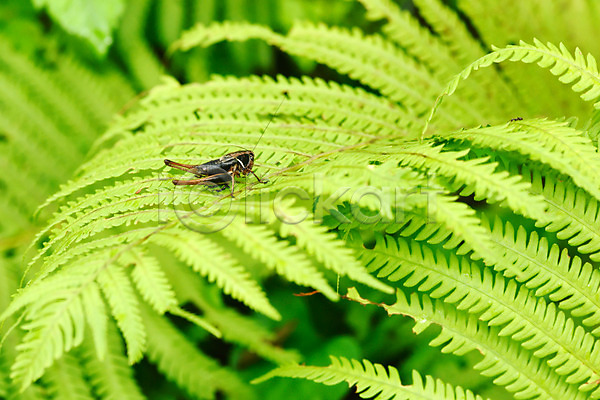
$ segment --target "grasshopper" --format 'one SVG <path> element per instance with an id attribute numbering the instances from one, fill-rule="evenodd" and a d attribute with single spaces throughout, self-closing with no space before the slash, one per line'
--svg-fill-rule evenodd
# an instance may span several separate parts
<path id="1" fill-rule="evenodd" d="M 266 183 L 267 181 L 260 178 L 256 175 L 252 169 L 254 164 L 254 152 L 250 150 L 244 150 L 226 154 L 219 158 L 199 165 L 191 165 L 179 163 L 166 159 L 163 161 L 167 166 L 185 171 L 190 172 L 198 177 L 198 179 L 184 180 L 178 180 L 176 179 L 172 181 L 174 185 L 220 185 L 231 184 L 231 195 L 233 196 L 235 182 L 234 177 L 251 173 L 255 176 L 260 183 Z"/>
<path id="2" fill-rule="evenodd" d="M 255 174 L 253 170 L 255 156 L 253 151 L 249 150 L 244 150 L 226 154 L 219 158 L 202 164 L 194 165 L 183 164 L 166 159 L 164 161 L 165 165 L 185 171 L 190 172 L 198 177 L 197 179 L 185 180 L 179 180 L 175 179 L 172 181 L 174 185 L 215 185 L 222 186 L 231 183 L 231 196 L 233 197 L 235 182 L 234 178 L 243 175 L 253 174 L 261 184 L 269 182 L 260 178 Z M 278 106 L 274 114 L 263 130 L 254 148 L 262 138 L 273 119 L 277 114 L 281 106 L 287 97 L 287 92 L 284 92 L 285 97 Z"/>

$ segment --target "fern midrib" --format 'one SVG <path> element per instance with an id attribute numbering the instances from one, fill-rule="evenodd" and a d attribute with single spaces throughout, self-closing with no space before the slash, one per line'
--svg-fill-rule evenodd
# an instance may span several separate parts
<path id="1" fill-rule="evenodd" d="M 560 61 L 565 64 L 578 71 L 580 76 L 587 76 L 594 81 L 596 86 L 600 86 L 600 76 L 592 74 L 584 68 L 580 66 L 573 60 L 564 56 L 560 49 L 558 53 L 553 52 L 531 45 L 526 46 L 520 45 L 511 45 L 507 47 L 499 49 L 494 49 L 494 52 L 487 55 L 481 58 L 470 65 L 465 69 L 471 69 L 475 65 L 480 65 L 484 59 L 494 59 L 492 60 L 498 59 L 500 55 L 507 53 L 514 53 L 515 50 L 523 50 L 527 53 L 538 53 L 547 58 Z M 545 68 L 549 69 L 553 68 L 557 62 L 555 62 L 550 66 Z M 522 60 L 512 60 L 510 57 L 505 60 L 517 62 Z M 568 85 L 573 85 L 573 80 L 570 84 Z M 568 69 L 567 72 L 571 72 Z"/>
<path id="2" fill-rule="evenodd" d="M 546 137 L 552 138 L 557 143 L 556 148 L 561 149 L 560 152 L 565 151 L 562 149 L 568 149 L 569 153 L 580 159 L 581 165 L 586 165 L 586 160 L 582 157 L 581 153 L 574 148 L 565 141 L 560 138 L 560 136 L 554 135 L 550 130 L 546 129 L 540 125 L 536 126 L 534 125 L 528 124 L 522 121 L 515 121 L 515 124 L 527 127 L 530 129 L 540 131 L 544 133 Z"/>
<path id="3" fill-rule="evenodd" d="M 600 374 L 600 367 L 595 365 L 581 353 L 578 350 L 577 346 L 569 342 L 565 342 L 562 337 L 561 332 L 554 332 L 555 323 L 550 330 L 545 325 L 544 320 L 538 320 L 535 313 L 523 313 L 527 308 L 520 309 L 515 307 L 515 302 L 510 299 L 504 299 L 502 296 L 496 297 L 494 292 L 487 292 L 485 287 L 473 285 L 472 281 L 462 281 L 459 279 L 461 275 L 455 276 L 449 274 L 446 270 L 442 271 L 429 266 L 425 263 L 406 258 L 394 253 L 380 251 L 376 248 L 370 251 L 372 251 L 385 257 L 392 257 L 400 261 L 400 265 L 406 264 L 419 265 L 420 268 L 430 271 L 431 275 L 439 275 L 445 277 L 444 281 L 452 281 L 457 282 L 457 286 L 463 286 L 469 288 L 469 293 L 476 292 L 480 294 L 479 298 L 488 298 L 488 304 L 495 303 L 501 305 L 505 309 L 511 311 L 513 315 L 519 316 L 521 320 L 526 321 L 531 331 L 537 331 L 541 337 L 549 337 L 555 346 L 564 350 L 563 355 L 556 349 L 556 357 L 563 356 L 565 352 L 579 361 L 581 365 L 584 365 L 598 377 Z M 546 342 L 545 347 L 550 343 Z M 524 342 L 519 342 L 522 346 Z M 467 312 L 471 313 L 470 308 Z M 479 300 L 477 304 L 481 304 Z"/>
<path id="4" fill-rule="evenodd" d="M 557 211 L 560 214 L 567 216 L 584 228 L 586 228 L 587 232 L 591 233 L 596 239 L 591 239 L 585 242 L 578 246 L 578 248 L 585 245 L 591 241 L 600 242 L 600 230 L 593 224 L 596 220 L 589 223 L 582 217 L 580 218 L 577 214 L 572 212 L 573 208 L 567 208 L 562 205 L 557 203 L 551 198 L 545 197 L 545 202 L 550 205 L 550 207 Z M 560 229 L 561 231 L 571 225 L 571 223 L 567 223 L 564 227 Z M 590 255 L 597 254 L 598 251 L 590 253 Z M 575 237 L 581 233 L 581 229 L 577 234 L 572 237 Z"/>
<path id="5" fill-rule="evenodd" d="M 511 135 L 500 135 L 500 133 L 487 132 L 483 133 L 479 132 L 478 135 L 482 135 L 496 140 L 500 143 L 504 143 L 502 147 L 525 154 L 536 156 L 538 161 L 551 166 L 551 167 L 560 171 L 561 168 L 568 170 L 572 179 L 579 181 L 578 186 L 582 187 L 599 200 L 600 198 L 600 189 L 594 190 L 594 185 L 589 185 L 598 180 L 581 170 L 574 167 L 569 163 L 565 163 L 562 157 L 556 157 L 561 155 L 545 147 L 538 147 L 535 153 L 523 147 L 523 140 L 511 139 Z M 468 137 L 474 133 L 466 131 L 464 132 L 455 132 L 447 136 L 461 140 L 470 140 Z M 588 164 L 585 160 L 581 166 L 587 166 Z M 558 164 L 562 167 L 557 168 L 554 164 Z M 467 138 L 460 138 L 465 135 Z M 582 181 L 584 185 L 582 186 Z"/>
<path id="6" fill-rule="evenodd" d="M 478 168 L 468 168 L 469 166 L 467 163 L 461 162 L 457 158 L 456 163 L 452 163 L 442 158 L 432 156 L 428 154 L 413 152 L 400 152 L 400 154 L 406 154 L 431 160 L 443 165 L 447 166 L 449 170 L 455 169 L 457 168 L 463 171 L 464 174 L 475 176 L 479 181 L 486 182 L 486 186 L 489 188 L 494 188 L 498 186 L 498 180 L 492 179 L 493 175 L 480 174 Z M 501 201 L 505 200 L 510 196 L 506 194 L 507 189 L 510 189 L 506 185 L 502 185 L 502 189 L 506 191 L 503 194 L 502 191 L 498 189 L 492 189 L 497 201 Z M 516 198 L 520 197 L 518 191 L 511 191 L 510 193 Z M 488 201 L 493 199 L 486 195 Z M 529 199 L 520 199 L 522 201 Z M 478 165 L 484 165 L 483 163 Z M 465 184 L 469 184 L 467 181 Z"/>
<path id="7" fill-rule="evenodd" d="M 544 369 L 549 370 L 541 360 L 535 358 L 541 368 L 528 368 L 524 365 L 518 365 L 523 357 L 519 357 L 512 359 L 505 356 L 511 352 L 500 348 L 503 344 L 510 349 L 510 344 L 514 343 L 503 337 L 494 336 L 497 345 L 490 342 L 490 333 L 483 333 L 472 337 L 465 330 L 461 330 L 457 323 L 460 318 L 458 311 L 454 311 L 454 315 L 441 314 L 439 311 L 439 305 L 435 305 L 437 301 L 432 301 L 432 313 L 427 312 L 425 308 L 419 306 L 420 313 L 426 313 L 427 321 L 440 326 L 443 330 L 451 332 L 449 337 L 461 337 L 472 346 L 479 350 L 484 358 L 491 357 L 501 361 L 507 371 L 513 370 L 519 372 L 511 374 L 524 378 L 540 391 L 546 393 L 547 397 L 558 400 L 564 400 L 561 394 L 551 391 L 547 379 L 542 379 L 541 373 Z M 411 304 L 409 302 L 407 315 L 411 316 L 418 324 L 423 317 L 413 312 Z M 497 371 L 493 376 L 498 376 Z M 504 376 L 507 372 L 502 373 Z M 453 321 L 446 321 L 450 319 Z M 469 314 L 465 317 L 468 318 Z"/>
<path id="8" fill-rule="evenodd" d="M 302 367 L 309 371 L 312 370 L 322 375 L 327 374 L 327 371 L 334 371 L 339 375 L 344 376 L 344 380 L 351 387 L 356 385 L 358 390 L 362 393 L 361 389 L 368 390 L 373 390 L 373 388 L 383 388 L 388 387 L 388 390 L 383 389 L 380 391 L 381 399 L 392 399 L 394 398 L 401 399 L 395 396 L 403 391 L 409 393 L 410 399 L 417 399 L 430 400 L 439 399 L 432 392 L 430 397 L 424 394 L 413 385 L 403 385 L 399 381 L 397 385 L 391 382 L 391 378 L 384 374 L 382 378 L 378 374 L 373 375 L 369 374 L 368 377 L 365 373 L 355 372 L 355 368 L 349 369 L 345 369 L 332 365 L 325 367 Z M 366 383 L 371 381 L 371 385 Z"/>
<path id="9" fill-rule="evenodd" d="M 588 300 L 592 304 L 594 304 L 600 311 L 600 301 L 595 300 L 593 296 L 581 290 L 577 282 L 573 282 L 568 274 L 564 275 L 560 275 L 556 270 L 549 268 L 546 264 L 531 257 L 525 252 L 521 251 L 518 246 L 506 244 L 504 241 L 500 241 L 492 237 L 492 239 L 497 245 L 506 250 L 506 253 L 515 253 L 519 259 L 524 259 L 537 266 L 548 274 L 554 276 L 555 279 L 561 282 L 561 287 L 563 287 L 565 283 L 570 287 L 573 292 L 577 292 L 582 297 Z M 508 264 L 503 264 L 503 266 L 507 266 L 506 271 L 511 271 L 517 277 L 520 275 L 521 271 L 515 268 L 511 268 Z M 598 370 L 600 373 L 600 367 L 596 367 Z"/>

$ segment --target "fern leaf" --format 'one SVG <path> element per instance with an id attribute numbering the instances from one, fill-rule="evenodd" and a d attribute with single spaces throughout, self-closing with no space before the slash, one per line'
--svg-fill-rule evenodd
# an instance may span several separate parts
<path id="1" fill-rule="evenodd" d="M 281 224 L 280 231 L 284 237 L 293 236 L 297 241 L 297 245 L 307 249 L 310 254 L 314 254 L 319 261 L 325 264 L 326 267 L 341 275 L 346 275 L 355 281 L 360 282 L 384 292 L 392 293 L 393 289 L 377 280 L 367 273 L 362 265 L 355 258 L 350 249 L 343 246 L 341 241 L 337 240 L 333 234 L 328 234 L 325 227 L 315 225 L 305 220 L 297 224 Z M 290 209 L 285 211 L 294 214 Z"/>
<path id="2" fill-rule="evenodd" d="M 89 142 L 91 137 L 98 129 L 91 124 L 90 119 L 85 116 L 85 112 L 75 101 L 72 97 L 65 94 L 52 75 L 36 66 L 10 48 L 12 47 L 2 40 L 0 43 L 0 50 L 3 55 L 0 59 L 0 64 L 5 70 L 18 72 L 19 84 L 25 85 L 30 88 L 34 88 L 38 100 L 49 113 L 57 115 L 58 129 L 62 128 L 71 132 L 82 132 L 82 134 L 68 139 L 64 134 L 56 138 L 61 138 L 66 142 L 72 141 L 69 147 L 73 148 L 75 144 Z M 29 91 L 26 88 L 25 93 Z M 81 152 L 76 151 L 76 154 Z"/>
<path id="3" fill-rule="evenodd" d="M 139 86 L 143 88 L 149 88 L 156 84 L 163 73 L 163 67 L 158 59 L 151 49 L 143 34 L 148 15 L 151 10 L 151 4 L 143 1 L 139 2 L 126 3 L 121 22 L 116 33 L 117 39 L 116 43 L 117 50 L 123 62 Z"/>
<path id="4" fill-rule="evenodd" d="M 460 19 L 459 15 L 448 7 L 440 0 L 415 0 L 414 2 L 420 13 L 427 21 L 439 36 L 442 41 L 447 45 L 453 56 L 459 59 L 462 64 L 466 65 L 484 55 L 484 53 L 480 45 L 472 36 L 465 25 Z"/>
<path id="5" fill-rule="evenodd" d="M 452 256 L 449 262 L 441 252 L 435 255 L 426 247 L 421 247 L 415 242 L 396 241 L 389 236 L 385 238 L 378 237 L 375 249 L 363 251 L 363 258 L 371 271 L 380 269 L 378 276 L 388 276 L 390 280 L 404 279 L 403 285 L 409 287 L 416 286 L 419 291 L 427 291 L 432 298 L 443 298 L 445 303 L 456 304 L 456 308 L 477 315 L 480 321 L 486 321 L 489 325 L 502 327 L 498 335 L 511 337 L 525 348 L 533 350 L 536 357 L 548 357 L 547 363 L 561 375 L 567 374 L 571 383 L 594 382 L 600 375 L 600 370 L 593 361 L 600 357 L 600 352 L 594 348 L 595 339 L 580 327 L 576 328 L 573 320 L 558 312 L 552 303 L 548 304 L 542 299 L 536 297 L 524 287 L 518 288 L 515 281 L 505 281 L 500 275 L 494 276 L 487 268 L 481 269 L 465 260 L 461 262 Z M 595 385 L 588 383 L 584 390 L 591 390 Z"/>
<path id="6" fill-rule="evenodd" d="M 19 390 L 20 382 L 10 379 L 10 369 L 18 353 L 16 348 L 19 341 L 21 341 L 23 336 L 18 329 L 9 334 L 10 330 L 6 330 L 7 326 L 13 324 L 14 320 L 12 318 L 7 321 L 2 321 L 4 329 L 0 329 L 3 336 L 1 341 L 2 347 L 0 354 L 0 398 L 12 399 L 35 400 L 42 400 L 47 398 L 46 391 L 40 385 L 34 384 L 30 385 L 26 390 Z M 12 260 L 7 258 L 0 269 L 0 309 L 4 309 L 10 304 L 10 294 L 14 292 L 18 286 L 19 280 L 20 266 L 17 260 Z"/>
<path id="7" fill-rule="evenodd" d="M 441 151 L 443 146 L 433 147 L 426 145 L 410 146 L 405 150 L 400 151 L 401 164 L 424 170 L 429 174 L 441 175 L 453 181 L 455 185 L 462 189 L 460 193 L 465 196 L 474 193 L 476 200 L 485 199 L 489 202 L 505 202 L 513 210 L 521 214 L 536 220 L 543 220 L 545 216 L 545 205 L 542 197 L 529 194 L 530 184 L 521 180 L 520 176 L 510 176 L 505 172 L 494 172 L 498 163 L 486 163 L 487 159 L 473 159 L 465 161 L 459 160 L 469 151 L 455 152 Z"/>
<path id="8" fill-rule="evenodd" d="M 461 81 L 467 79 L 473 71 L 504 61 L 535 63 L 541 67 L 546 68 L 563 83 L 571 85 L 573 90 L 585 101 L 596 101 L 600 95 L 600 77 L 594 57 L 589 53 L 586 58 L 577 47 L 574 58 L 561 42 L 559 48 L 550 43 L 545 45 L 538 40 L 534 40 L 534 44 L 530 45 L 523 41 L 518 45 L 512 45 L 505 48 L 494 48 L 493 52 L 482 57 L 471 64 L 462 71 L 450 82 L 445 90 L 437 99 L 423 130 L 422 137 L 426 132 L 428 124 L 432 119 L 443 98 L 453 94 Z M 595 103 L 594 107 L 600 107 L 600 103 Z"/>
<path id="9" fill-rule="evenodd" d="M 27 287 L 20 292 L 6 309 L 0 318 L 4 320 L 24 308 L 22 316 L 26 322 L 22 326 L 27 332 L 21 343 L 17 346 L 18 354 L 12 368 L 11 377 L 24 389 L 32 382 L 41 376 L 44 370 L 64 353 L 80 344 L 83 339 L 86 320 L 91 330 L 99 356 L 102 357 L 106 347 L 106 318 L 104 306 L 99 294 L 99 289 L 94 281 L 95 275 L 103 263 L 102 256 L 82 258 L 79 264 L 66 266 L 61 272 Z"/>
<path id="10" fill-rule="evenodd" d="M 305 77 L 300 79 L 277 76 L 276 80 L 266 76 L 245 78 L 217 77 L 202 85 L 175 86 L 180 90 L 160 90 L 159 86 L 141 101 L 142 110 L 125 118 L 132 121 L 163 115 L 167 109 L 181 113 L 186 109 L 193 111 L 228 113 L 232 115 L 243 113 L 268 115 L 278 109 L 278 115 L 288 115 L 303 116 L 313 120 L 330 121 L 330 127 L 349 125 L 354 120 L 360 121 L 363 132 L 377 132 L 395 134 L 401 134 L 407 125 L 414 121 L 406 111 L 387 100 L 366 92 L 362 89 L 327 81 Z"/>
<path id="11" fill-rule="evenodd" d="M 600 171 L 600 159 L 594 147 L 590 141 L 581 131 L 568 127 L 567 123 L 547 120 L 525 120 L 512 122 L 503 126 L 471 129 L 444 135 L 449 139 L 467 140 L 475 145 L 487 147 L 496 150 L 504 150 L 515 151 L 532 159 L 549 165 L 558 171 L 572 178 L 574 182 L 596 198 L 600 198 L 600 177 L 594 171 L 597 167 Z"/>
<path id="12" fill-rule="evenodd" d="M 191 230 L 187 231 L 180 228 L 176 228 L 154 235 L 150 240 L 159 245 L 170 248 L 181 260 L 189 264 L 195 271 L 208 278 L 209 282 L 216 282 L 218 286 L 222 288 L 225 293 L 230 295 L 234 298 L 243 302 L 250 307 L 274 319 L 280 319 L 280 314 L 268 301 L 265 294 L 242 266 L 238 265 L 213 241 Z"/>
<path id="13" fill-rule="evenodd" d="M 123 347 L 115 325 L 111 324 L 108 333 L 108 351 L 104 360 L 99 360 L 89 340 L 84 340 L 82 347 L 79 353 L 89 381 L 93 387 L 95 394 L 105 400 L 118 400 L 124 398 L 135 400 L 144 400 L 145 398 L 138 386 L 133 375 L 133 370 L 129 367 L 127 358 L 123 354 Z"/>
<path id="14" fill-rule="evenodd" d="M 132 364 L 140 360 L 145 350 L 147 338 L 144 325 L 143 325 L 139 310 L 140 306 L 128 277 L 123 268 L 115 264 L 111 264 L 103 268 L 98 275 L 97 280 L 109 304 L 113 315 L 126 341 L 129 363 Z"/>
<path id="15" fill-rule="evenodd" d="M 408 53 L 426 65 L 440 78 L 444 80 L 460 69 L 455 60 L 449 53 L 448 48 L 442 45 L 439 40 L 418 23 L 415 19 L 411 17 L 409 12 L 401 10 L 395 3 L 390 0 L 360 0 L 368 12 L 367 17 L 373 20 L 387 19 L 387 23 L 384 25 L 383 30 L 388 36 L 402 47 L 406 49 Z"/>
<path id="16" fill-rule="evenodd" d="M 216 390 L 221 390 L 234 399 L 254 399 L 254 394 L 248 386 L 239 380 L 237 376 L 200 352 L 195 344 L 191 342 L 168 322 L 156 314 L 148 307 L 143 304 L 142 309 L 143 320 L 148 330 L 148 356 L 166 376 L 175 381 L 177 385 L 195 397 L 200 398 L 213 399 Z"/>
<path id="17" fill-rule="evenodd" d="M 56 59 L 56 72 L 58 83 L 72 101 L 86 118 L 92 119 L 96 126 L 105 128 L 115 112 L 123 107 L 135 94 L 130 82 L 118 73 L 116 69 L 110 68 L 105 73 L 102 81 L 89 69 L 74 57 L 75 56 L 64 56 Z M 73 80 L 77 81 L 76 85 L 72 84 Z"/>
<path id="18" fill-rule="evenodd" d="M 593 261 L 600 261 L 600 217 L 598 200 L 589 196 L 582 190 L 566 182 L 562 182 L 559 177 L 547 177 L 543 180 L 540 173 L 533 171 L 528 171 L 524 174 L 527 179 L 531 179 L 533 191 L 544 195 L 549 206 L 549 225 L 539 221 L 536 225 L 543 226 L 549 232 L 556 232 L 557 237 L 562 240 L 568 240 L 569 244 L 576 247 L 581 254 L 588 254 Z"/>
<path id="19" fill-rule="evenodd" d="M 54 360 L 58 358 L 65 352 L 79 345 L 83 339 L 85 317 L 83 304 L 80 297 L 76 295 L 70 295 L 49 304 L 40 310 L 30 310 L 26 318 L 29 322 L 23 325 L 27 332 L 22 341 L 17 347 L 19 353 L 12 367 L 11 378 L 20 383 L 22 391 L 42 375 L 44 370 L 51 365 Z"/>
<path id="20" fill-rule="evenodd" d="M 550 246 L 545 238 L 539 238 L 535 232 L 528 235 L 523 227 L 519 227 L 516 231 L 510 223 L 503 224 L 497 219 L 490 229 L 492 233 L 494 241 L 502 248 L 504 261 L 498 265 L 497 270 L 502 272 L 508 277 L 515 277 L 519 282 L 523 282 L 528 288 L 536 290 L 536 295 L 541 296 L 548 295 L 551 300 L 558 302 L 560 307 L 569 310 L 575 315 L 584 317 L 583 324 L 587 326 L 596 327 L 600 319 L 600 299 L 597 294 L 600 287 L 600 274 L 587 263 L 583 263 L 579 257 L 571 257 L 566 249 L 560 249 L 556 244 Z M 598 328 L 594 328 L 593 333 L 598 336 Z"/>
<path id="21" fill-rule="evenodd" d="M 428 210 L 428 214 L 435 219 L 432 221 L 426 221 L 432 229 L 425 229 L 421 231 L 417 240 L 427 240 L 433 243 L 437 241 L 434 235 L 441 232 L 443 236 L 440 239 L 445 236 L 445 232 L 437 230 L 436 223 L 442 224 L 458 239 L 464 240 L 464 246 L 462 246 L 457 254 L 463 254 L 471 248 L 474 252 L 473 258 L 482 258 L 486 264 L 494 265 L 498 260 L 499 254 L 492 241 L 481 225 L 480 221 L 475 215 L 474 210 L 462 203 L 456 202 L 454 197 L 438 195 L 429 203 L 433 210 Z"/>
<path id="22" fill-rule="evenodd" d="M 107 339 L 107 319 L 106 312 L 103 300 L 101 296 L 100 290 L 97 284 L 90 284 L 89 287 L 82 292 L 82 297 L 84 310 L 94 343 L 97 357 L 101 360 L 103 360 L 108 348 Z"/>
<path id="23" fill-rule="evenodd" d="M 115 246 L 130 244 L 139 241 L 152 232 L 157 229 L 153 226 L 129 230 L 122 233 L 118 233 L 108 237 L 99 238 L 88 242 L 75 244 L 67 251 L 59 251 L 51 254 L 44 259 L 44 263 L 33 280 L 35 282 L 45 279 L 48 275 L 62 266 L 67 264 L 78 257 L 83 257 L 96 251 L 102 251 Z M 45 252 L 51 249 L 51 246 L 45 246 L 32 260 L 27 267 L 29 268 L 41 259 Z M 51 239 L 48 244 L 53 241 Z"/>
<path id="24" fill-rule="evenodd" d="M 435 380 L 430 376 L 426 376 L 425 383 L 419 373 L 413 370 L 412 377 L 413 383 L 407 386 L 401 382 L 397 369 L 390 365 L 387 370 L 382 364 L 374 364 L 368 361 L 349 360 L 343 357 L 330 356 L 331 364 L 325 367 L 296 365 L 280 367 L 253 381 L 256 384 L 275 377 L 301 378 L 328 385 L 334 385 L 345 381 L 350 387 L 355 386 L 358 394 L 363 398 L 370 398 L 378 400 L 430 398 L 453 400 L 460 399 L 481 400 L 481 397 L 459 387 L 454 387 L 439 380 Z"/>
<path id="25" fill-rule="evenodd" d="M 174 265 L 166 270 L 181 303 L 191 302 L 198 307 L 209 322 L 218 328 L 225 340 L 240 344 L 261 357 L 279 364 L 299 362 L 299 354 L 293 351 L 282 348 L 274 344 L 274 335 L 255 320 L 223 305 L 211 300 L 207 294 L 208 290 L 206 283 L 202 281 L 200 277 L 188 268 L 178 265 Z"/>
<path id="26" fill-rule="evenodd" d="M 232 222 L 229 233 L 233 236 L 232 239 L 247 252 L 287 279 L 300 285 L 304 285 L 311 286 L 320 291 L 326 296 L 333 300 L 338 299 L 338 295 L 329 285 L 320 271 L 313 267 L 310 262 L 296 246 L 288 245 L 281 241 L 275 239 L 273 231 L 263 226 L 255 226 L 246 224 L 237 219 Z"/>
<path id="27" fill-rule="evenodd" d="M 461 355 L 477 348 L 483 355 L 483 359 L 475 366 L 482 374 L 495 377 L 494 382 L 499 385 L 503 385 L 517 396 L 527 398 L 541 398 L 558 399 L 563 398 L 584 399 L 585 395 L 573 386 L 567 384 L 556 376 L 539 360 L 513 342 L 499 336 L 497 328 L 486 327 L 474 316 L 466 316 L 439 301 L 433 302 L 427 297 L 420 297 L 414 293 L 408 298 L 398 290 L 397 302 L 389 306 L 384 306 L 390 315 L 399 314 L 411 316 L 416 322 L 413 331 L 420 333 L 433 323 L 438 324 L 443 328 L 441 334 L 429 344 L 434 346 L 443 345 L 442 351 Z M 349 291 L 349 297 L 363 303 L 367 302 L 355 291 Z"/>
<path id="28" fill-rule="evenodd" d="M 170 309 L 177 306 L 177 302 L 175 294 L 161 268 L 157 260 L 138 251 L 133 250 L 128 254 L 131 258 L 124 257 L 123 261 L 127 262 L 130 261 L 136 265 L 131 271 L 132 278 L 142 296 L 159 314 L 163 314 Z"/>
<path id="29" fill-rule="evenodd" d="M 66 354 L 60 359 L 44 374 L 43 381 L 47 384 L 50 395 L 57 399 L 90 400 L 94 399 L 89 386 L 83 375 L 81 367 L 77 358 L 70 354 Z"/>
<path id="30" fill-rule="evenodd" d="M 381 92 L 393 100 L 402 104 L 409 109 L 410 113 L 420 115 L 424 113 L 435 88 L 436 82 L 420 66 L 377 36 L 365 37 L 358 31 L 346 32 L 338 28 L 328 28 L 323 25 L 299 24 L 294 25 L 287 36 L 279 35 L 261 26 L 244 23 L 235 23 L 227 22 L 222 24 L 206 26 L 198 25 L 182 35 L 180 41 L 175 43 L 174 48 L 188 49 L 194 46 L 207 46 L 222 40 L 247 40 L 253 38 L 258 38 L 278 47 L 291 54 L 308 57 L 333 68 Z M 472 114 L 476 120 L 481 117 L 475 108 L 458 104 L 464 114 Z M 456 124 L 458 120 L 455 115 L 444 115 L 449 120 Z M 413 90 L 415 86 L 423 88 L 420 92 Z M 415 85 L 409 85 L 412 80 Z"/>

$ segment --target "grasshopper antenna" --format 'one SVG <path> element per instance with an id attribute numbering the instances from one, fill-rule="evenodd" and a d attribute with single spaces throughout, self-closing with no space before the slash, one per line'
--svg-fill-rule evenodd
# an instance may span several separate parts
<path id="1" fill-rule="evenodd" d="M 263 130 L 258 140 L 255 144 L 254 148 L 252 149 L 253 153 L 255 149 L 273 120 L 277 115 L 279 110 L 283 103 L 288 97 L 288 95 L 287 91 L 284 91 L 283 93 L 285 97 L 282 100 L 279 104 L 271 118 Z"/>

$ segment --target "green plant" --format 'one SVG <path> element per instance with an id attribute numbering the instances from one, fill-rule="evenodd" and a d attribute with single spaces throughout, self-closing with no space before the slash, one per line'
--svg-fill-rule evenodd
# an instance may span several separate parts
<path id="1" fill-rule="evenodd" d="M 600 318 L 599 231 L 600 163 L 596 143 L 600 79 L 593 56 L 537 41 L 506 46 L 506 31 L 528 35 L 530 17 L 542 3 L 520 4 L 517 19 L 494 24 L 495 2 L 458 1 L 461 14 L 435 0 L 414 1 L 426 27 L 388 0 L 363 0 L 371 20 L 383 20 L 382 33 L 368 35 L 358 29 L 333 28 L 317 23 L 296 23 L 285 35 L 259 23 L 227 22 L 194 26 L 169 47 L 171 55 L 224 41 L 261 40 L 293 56 L 308 58 L 348 78 L 342 84 L 313 77 L 216 77 L 203 84 L 182 84 L 167 76 L 124 113 L 115 117 L 74 176 L 40 206 L 42 216 L 55 209 L 26 252 L 25 286 L 0 308 L 5 327 L 24 329 L 25 335 L 7 335 L 0 367 L 0 395 L 7 396 L 24 389 L 23 396 L 143 398 L 129 366 L 145 357 L 190 397 L 213 398 L 219 391 L 232 398 L 248 398 L 276 391 L 264 387 L 276 376 L 303 378 L 331 384 L 344 381 L 357 387 L 361 396 L 383 398 L 475 398 L 473 392 L 413 373 L 412 385 L 404 385 L 396 368 L 334 357 L 328 368 L 296 364 L 310 354 L 277 347 L 270 320 L 286 322 L 286 306 L 293 307 L 294 285 L 310 287 L 345 309 L 361 304 L 376 312 L 383 307 L 395 322 L 399 313 L 415 319 L 414 332 L 429 334 L 438 325 L 431 344 L 460 357 L 518 398 L 600 398 L 600 355 L 596 340 Z M 251 179 L 236 184 L 235 198 L 201 187 L 173 187 L 162 159 L 202 163 L 242 147 L 255 150 L 257 175 L 270 179 L 266 186 Z M 211 336 L 247 349 L 278 366 L 256 382 L 265 382 L 255 390 L 238 367 L 218 364 L 208 349 L 195 347 L 196 342 L 211 343 Z M 548 16 L 539 20 L 535 36 L 560 42 L 561 25 L 551 25 L 553 6 L 544 6 Z M 14 264 L 2 270 L 5 294 L 15 292 L 21 271 Z M 597 10 L 583 0 L 568 7 L 566 14 L 583 18 Z M 573 41 L 593 52 L 599 50 L 583 31 L 573 30 Z M 464 24 L 466 17 L 478 31 L 478 41 Z M 474 363 L 467 357 L 473 349 L 482 354 Z M 327 338 L 349 352 L 352 345 Z M 145 72 L 134 66 L 140 86 Z M 489 392 L 492 397 L 505 398 L 507 392 Z M 272 369 L 262 364 L 252 375 Z M 369 354 L 338 354 L 355 358 Z M 523 68 L 535 62 L 540 69 Z M 368 324 L 353 317 L 353 324 Z"/>

